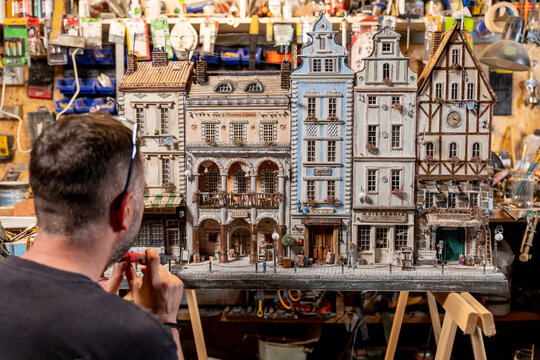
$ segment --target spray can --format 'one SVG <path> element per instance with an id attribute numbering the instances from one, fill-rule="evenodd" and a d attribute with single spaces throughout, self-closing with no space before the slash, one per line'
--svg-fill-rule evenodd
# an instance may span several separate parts
<path id="1" fill-rule="evenodd" d="M 32 17 L 32 0 L 19 0 L 19 17 Z"/>

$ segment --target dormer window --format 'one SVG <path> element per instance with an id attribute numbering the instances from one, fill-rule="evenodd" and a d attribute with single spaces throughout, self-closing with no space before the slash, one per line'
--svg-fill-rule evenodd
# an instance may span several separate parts
<path id="1" fill-rule="evenodd" d="M 382 53 L 385 54 L 385 53 L 387 54 L 392 52 L 392 46 L 390 42 L 385 42 L 383 43 L 382 44 Z"/>
<path id="2" fill-rule="evenodd" d="M 254 81 L 247 84 L 244 90 L 245 92 L 254 93 L 261 93 L 264 91 L 263 87 L 261 83 L 257 81 Z"/>
<path id="3" fill-rule="evenodd" d="M 326 36 L 320 35 L 318 35 L 317 38 L 318 42 L 318 46 L 319 50 L 326 50 L 326 43 L 327 39 Z"/>
<path id="4" fill-rule="evenodd" d="M 217 93 L 232 93 L 234 89 L 233 88 L 232 84 L 229 82 L 221 82 L 215 87 L 214 91 Z"/>

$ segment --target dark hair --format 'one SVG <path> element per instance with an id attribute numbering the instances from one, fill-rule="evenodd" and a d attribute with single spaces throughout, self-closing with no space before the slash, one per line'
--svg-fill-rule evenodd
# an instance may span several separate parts
<path id="1" fill-rule="evenodd" d="M 131 130 L 119 121 L 109 115 L 93 113 L 95 114 L 75 115 L 63 117 L 44 130 L 35 143 L 31 153 L 30 168 L 30 184 L 34 194 L 36 213 L 39 225 L 47 233 L 70 236 L 75 240 L 92 237 L 94 228 L 101 226 L 108 219 L 113 202 L 118 201 L 126 181 L 132 152 L 132 137 Z M 135 189 L 142 170 L 141 160 L 138 150 L 130 185 L 130 189 Z"/>

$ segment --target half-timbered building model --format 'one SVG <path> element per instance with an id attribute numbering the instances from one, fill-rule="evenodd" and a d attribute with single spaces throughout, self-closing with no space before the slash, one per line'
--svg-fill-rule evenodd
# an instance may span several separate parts
<path id="1" fill-rule="evenodd" d="M 481 264 L 491 264 L 491 248 L 488 224 L 488 210 L 491 199 L 489 179 L 491 169 L 489 163 L 493 105 L 498 100 L 468 42 L 465 33 L 460 30 L 461 23 L 457 19 L 455 25 L 444 34 L 439 46 L 419 78 L 418 87 L 417 205 L 419 210 L 417 237 L 417 260 L 419 264 L 441 261 L 456 262 L 462 258 L 470 264 L 474 261 Z"/>
<path id="2" fill-rule="evenodd" d="M 357 75 L 354 99 L 355 103 L 353 149 L 353 227 L 352 236 L 357 247 L 357 255 L 360 260 L 369 264 L 382 263 L 399 263 L 401 250 L 411 251 L 414 247 L 415 194 L 416 130 L 416 107 L 417 75 L 409 68 L 408 59 L 401 53 L 399 45 L 400 35 L 388 26 L 373 35 L 373 52 L 364 59 L 364 67 Z"/>
<path id="3" fill-rule="evenodd" d="M 184 115 L 184 105 L 185 93 L 190 83 L 193 64 L 185 61 L 168 61 L 167 53 L 155 51 L 151 62 L 137 62 L 135 55 L 128 55 L 126 73 L 118 87 L 119 113 L 138 124 L 138 135 L 141 142 L 141 152 L 144 158 L 144 173 L 146 182 L 145 205 L 143 220 L 139 234 L 134 246 L 144 248 L 150 246 L 162 248 L 170 255 L 179 256 L 181 249 L 185 247 L 185 204 L 184 200 L 185 186 L 185 176 Z"/>
<path id="4" fill-rule="evenodd" d="M 290 235 L 297 241 L 296 252 L 303 252 L 305 256 L 318 261 L 338 262 L 339 256 L 346 256 L 350 236 L 352 161 L 352 102 L 354 73 L 345 63 L 345 49 L 334 41 L 335 32 L 327 18 L 323 14 L 308 34 L 313 40 L 301 49 L 301 66 L 291 73 L 291 173 L 292 191 L 290 200 L 291 216 L 291 224 Z"/>
<path id="5" fill-rule="evenodd" d="M 287 174 L 290 170 L 290 139 L 289 90 L 281 88 L 281 77 L 279 72 L 235 72 L 217 74 L 207 74 L 208 81 L 192 85 L 186 100 L 187 183 L 188 213 L 187 229 L 188 245 L 195 261 L 219 255 L 221 261 L 246 256 L 250 256 L 250 261 L 267 260 L 274 255 L 272 235 L 275 231 L 281 236 L 286 233 L 289 217 L 288 202 L 290 191 Z M 277 246 L 278 256 L 283 254 L 283 246 L 278 242 Z M 204 81 L 206 76 L 197 76 Z"/>

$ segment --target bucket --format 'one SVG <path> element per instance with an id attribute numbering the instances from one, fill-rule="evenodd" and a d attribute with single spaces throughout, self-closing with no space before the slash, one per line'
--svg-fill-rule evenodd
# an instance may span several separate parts
<path id="1" fill-rule="evenodd" d="M 4 182 L 0 182 L 0 206 L 12 206 L 17 203 L 21 202 L 28 197 L 29 185 L 28 183 L 15 181 L 8 181 Z"/>

